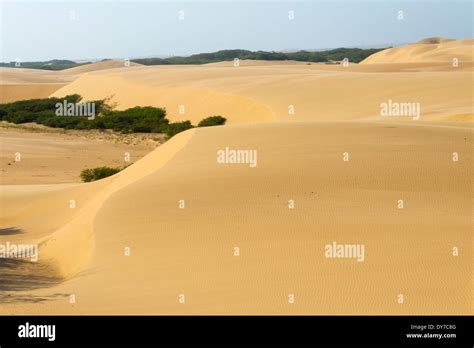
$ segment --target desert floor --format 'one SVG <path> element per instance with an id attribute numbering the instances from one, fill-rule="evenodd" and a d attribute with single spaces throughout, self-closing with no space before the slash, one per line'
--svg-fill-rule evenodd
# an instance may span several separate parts
<path id="1" fill-rule="evenodd" d="M 164 137 L 160 135 L 141 134 L 125 135 L 110 132 L 63 130 L 51 129 L 37 125 L 18 126 L 4 123 L 0 123 L 0 135 L 2 139 L 0 150 L 0 159 L 1 163 L 0 178 L 1 185 L 28 184 L 52 184 L 81 182 L 80 173 L 83 169 L 103 166 L 118 167 L 127 166 L 138 160 L 164 142 Z M 19 161 L 14 154 L 20 153 Z"/>
<path id="2" fill-rule="evenodd" d="M 0 314 L 472 314 L 472 255 L 473 57 L 473 39 L 452 41 L 428 40 L 378 53 L 359 64 L 342 65 L 244 61 L 236 68 L 231 61 L 199 66 L 120 66 L 119 62 L 75 68 L 74 72 L 44 72 L 5 68 L 0 71 L 0 83 L 10 87 L 9 101 L 23 98 L 25 91 L 15 95 L 13 85 L 32 85 L 39 90 L 59 79 L 64 86 L 49 93 L 56 97 L 78 92 L 87 100 L 111 97 L 119 109 L 140 105 L 166 106 L 170 120 L 190 119 L 194 123 L 213 114 L 229 118 L 226 126 L 193 129 L 179 134 L 167 142 L 140 135 L 124 139 L 112 134 L 57 132 L 25 127 L 0 127 L 2 169 L 0 243 L 39 244 L 39 261 L 0 259 Z M 124 152 L 131 152 L 133 165 L 114 176 L 88 184 L 79 183 L 78 174 L 84 166 L 121 165 Z M 388 101 L 420 103 L 421 117 L 380 117 L 380 104 Z M 217 163 L 217 152 L 225 148 L 257 151 L 257 165 Z M 332 243 L 365 245 L 364 259 L 325 257 L 325 246 Z M 23 154 L 21 163 L 13 163 L 16 151 Z M 453 67 L 452 58 L 458 58 L 460 64 Z"/>

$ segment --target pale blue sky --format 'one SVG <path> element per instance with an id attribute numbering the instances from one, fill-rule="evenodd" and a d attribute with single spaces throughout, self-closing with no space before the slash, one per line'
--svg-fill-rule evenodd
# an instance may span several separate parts
<path id="1" fill-rule="evenodd" d="M 8 1 L 1 0 L 1 36 L 0 61 L 12 61 L 19 57 L 22 62 L 55 59 L 91 59 L 181 55 L 237 48 L 255 50 L 317 49 L 343 47 L 375 47 L 410 42 L 432 36 L 442 36 L 452 38 L 465 38 L 473 36 L 473 9 L 471 0 L 430 0 L 314 1 L 121 1 Z M 404 20 L 397 20 L 398 10 L 403 10 Z M 289 20 L 287 11 L 294 11 L 294 20 Z M 184 20 L 179 19 L 180 11 L 184 11 Z"/>

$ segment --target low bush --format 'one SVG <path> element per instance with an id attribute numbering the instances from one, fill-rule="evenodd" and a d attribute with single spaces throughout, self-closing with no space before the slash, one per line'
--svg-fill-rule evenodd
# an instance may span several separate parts
<path id="1" fill-rule="evenodd" d="M 103 166 L 104 167 L 99 167 L 88 169 L 86 169 L 82 170 L 80 176 L 83 182 L 90 182 L 105 178 L 113 175 L 121 171 L 121 168 L 115 168 Z"/>
<path id="2" fill-rule="evenodd" d="M 180 122 L 167 124 L 169 125 L 166 127 L 165 134 L 170 138 L 179 133 L 184 131 L 188 129 L 194 128 L 190 121 L 184 121 Z"/>
<path id="3" fill-rule="evenodd" d="M 224 125 L 226 122 L 226 118 L 225 118 L 221 116 L 211 116 L 204 119 L 199 122 L 198 127 L 202 127 L 215 126 Z"/>
<path id="4" fill-rule="evenodd" d="M 96 120 L 107 129 L 112 129 L 116 131 L 120 131 L 125 133 L 136 132 L 143 132 L 164 133 L 166 130 L 169 122 L 166 118 L 166 110 L 163 108 L 149 107 L 151 106 L 144 107 L 140 107 L 136 107 L 121 111 L 112 111 L 97 119 Z"/>

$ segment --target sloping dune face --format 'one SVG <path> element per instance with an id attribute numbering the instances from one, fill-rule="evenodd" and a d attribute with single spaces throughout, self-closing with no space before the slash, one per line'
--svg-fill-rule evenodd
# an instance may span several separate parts
<path id="1" fill-rule="evenodd" d="M 14 68 L 4 67 L 0 67 L 0 84 L 2 85 L 39 84 L 66 83 L 71 81 L 61 76 L 57 76 L 57 73 L 53 71 L 42 70 L 38 69 Z"/>
<path id="2" fill-rule="evenodd" d="M 439 38 L 429 38 L 407 45 L 388 49 L 374 54 L 365 59 L 361 64 L 376 64 L 399 63 L 427 63 L 442 62 L 452 64 L 454 59 L 458 59 L 458 64 L 469 63 L 473 61 L 474 39 L 454 40 Z"/>
<path id="3" fill-rule="evenodd" d="M 147 161 L 139 161 L 133 166 L 111 178 L 85 185 L 69 184 L 70 185 L 1 186 L 2 209 L 1 226 L 16 226 L 4 229 L 15 233 L 0 234 L 0 243 L 8 241 L 18 242 L 24 239 L 23 233 L 28 233 L 29 244 L 39 244 L 41 259 L 40 263 L 27 268 L 30 272 L 49 279 L 64 279 L 72 276 L 83 270 L 89 259 L 94 246 L 93 222 L 104 201 L 115 192 L 137 180 L 157 170 L 162 166 L 178 151 L 182 148 L 193 132 L 187 132 L 176 137 L 173 142 L 169 142 L 147 156 Z M 6 287 L 0 287 L 0 291 L 11 288 L 15 288 L 16 282 L 14 272 L 16 268 L 11 272 L 0 263 L 0 273 L 4 279 Z M 27 280 L 29 274 L 25 274 L 23 280 Z M 46 215 L 50 217 L 45 220 Z M 13 276 L 13 280 L 8 279 Z"/>
<path id="4" fill-rule="evenodd" d="M 413 313 L 470 313 L 469 250 L 471 239 L 470 203 L 471 153 L 470 130 L 465 128 L 421 127 L 406 125 L 388 126 L 382 123 L 346 122 L 342 123 L 286 123 L 216 127 L 183 133 L 118 175 L 82 189 L 95 192 L 79 211 L 42 246 L 40 256 L 48 267 L 63 275 L 86 268 L 88 273 L 54 287 L 55 299 L 48 288 L 22 291 L 33 299 L 45 299 L 41 306 L 25 303 L 20 310 L 27 313 L 126 313 L 130 314 L 203 313 L 289 313 L 355 314 L 366 313 L 394 314 Z M 218 154 L 227 148 L 256 151 L 252 161 L 245 163 L 221 163 Z M 344 243 L 365 248 L 347 258 L 330 257 L 326 249 L 335 243 Z M 0 309 L 2 313 L 14 312 L 17 292 Z M 62 201 L 82 194 L 65 188 L 62 195 Z M 453 245 L 465 251 L 465 256 L 452 257 Z M 451 157 L 451 148 L 458 150 L 461 161 L 454 163 Z M 72 306 L 68 301 L 68 294 L 76 294 L 79 301 Z M 404 306 L 396 302 L 401 293 L 405 298 Z M 44 220 L 56 211 L 45 212 L 41 211 Z M 15 215 L 17 208 L 12 208 L 8 215 Z M 351 157 L 344 161 L 344 152 Z M 450 152 L 444 147 L 449 141 Z"/>
<path id="5" fill-rule="evenodd" d="M 6 103 L 19 100 L 41 98 L 46 98 L 53 93 L 68 83 L 72 81 L 72 79 L 65 76 L 59 76 L 55 72 L 35 69 L 9 68 L 0 67 L 0 103 Z"/>
<path id="6" fill-rule="evenodd" d="M 65 85 L 66 84 L 62 84 L 53 83 L 51 84 L 6 84 L 4 85 L 0 84 L 0 103 L 8 103 L 13 102 L 19 100 L 34 99 L 39 98 L 47 98 L 53 93 Z"/>

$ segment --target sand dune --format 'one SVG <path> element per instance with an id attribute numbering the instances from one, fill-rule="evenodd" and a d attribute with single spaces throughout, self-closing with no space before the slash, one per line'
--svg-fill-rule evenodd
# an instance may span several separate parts
<path id="1" fill-rule="evenodd" d="M 136 63 L 132 62 L 128 62 L 126 66 L 126 61 L 118 60 L 105 60 L 107 61 L 102 61 L 84 65 L 63 70 L 57 72 L 62 75 L 75 75 L 87 73 L 89 72 L 103 70 L 119 68 L 125 68 L 131 66 L 141 66 L 141 64 Z"/>
<path id="2" fill-rule="evenodd" d="M 8 68 L 0 67 L 0 103 L 12 102 L 18 100 L 40 98 L 45 98 L 73 80 L 65 76 L 59 76 L 57 73 L 50 71 L 34 69 L 14 68 Z"/>
<path id="3" fill-rule="evenodd" d="M 55 71 L 42 70 L 38 69 L 14 68 L 0 67 L 0 85 L 7 85 L 11 84 L 16 85 L 37 84 L 66 83 L 70 82 L 72 80 L 63 76 L 59 76 Z"/>
<path id="4" fill-rule="evenodd" d="M 371 118 L 379 118 L 380 104 L 390 99 L 402 102 L 420 102 L 422 109 L 422 120 L 430 120 L 455 115 L 472 114 L 472 71 L 461 71 L 451 74 L 433 71 L 403 72 L 378 72 L 378 66 L 372 72 L 340 67 L 297 65 L 272 65 L 268 66 L 230 67 L 193 66 L 181 67 L 142 67 L 92 73 L 85 75 L 54 93 L 53 97 L 77 93 L 90 100 L 112 97 L 112 101 L 117 103 L 119 109 L 142 105 L 165 106 L 170 119 L 174 121 L 190 119 L 195 124 L 207 116 L 220 115 L 227 117 L 229 123 L 238 123 L 273 120 L 333 120 Z M 179 114 L 180 105 L 185 105 L 185 114 Z M 295 114 L 289 113 L 291 107 Z M 343 97 L 344 103 L 338 102 Z"/>
<path id="5" fill-rule="evenodd" d="M 17 85 L 19 84 L 66 83 L 73 81 L 75 76 L 90 72 L 118 68 L 126 68 L 124 61 L 111 60 L 88 64 L 72 68 L 57 71 L 36 69 L 0 67 L 0 85 L 13 84 Z M 130 66 L 142 66 L 139 64 L 130 62 Z"/>
<path id="6" fill-rule="evenodd" d="M 44 98 L 49 96 L 60 88 L 72 81 L 83 74 L 94 71 L 125 67 L 124 61 L 109 60 L 109 61 L 99 62 L 59 71 L 53 71 L 37 69 L 15 68 L 10 68 L 0 67 L 0 103 L 12 102 L 18 100 L 40 98 Z M 140 66 L 136 63 L 130 62 L 130 66 Z"/>
<path id="7" fill-rule="evenodd" d="M 45 300 L 40 307 L 32 303 L 21 305 L 21 312 L 32 313 L 318 313 L 334 314 L 377 313 L 391 314 L 414 313 L 469 313 L 471 304 L 467 275 L 470 271 L 469 255 L 456 258 L 449 253 L 454 244 L 468 251 L 471 236 L 470 205 L 471 143 L 469 129 L 440 126 L 424 127 L 357 122 L 339 123 L 286 123 L 234 126 L 198 130 L 181 134 L 117 176 L 89 185 L 66 187 L 60 190 L 52 186 L 17 197 L 18 204 L 7 208 L 3 223 L 13 225 L 25 201 L 30 202 L 30 218 L 24 222 L 26 231 L 37 231 L 40 216 L 55 230 L 65 218 L 60 212 L 68 209 L 52 206 L 78 196 L 81 201 L 78 211 L 43 244 L 41 269 L 47 268 L 50 276 L 67 276 L 84 269 L 87 273 L 55 287 L 56 298 L 47 298 L 51 290 L 46 288 L 20 292 L 21 296 Z M 334 241 L 366 244 L 366 261 L 326 259 L 323 248 Z M 258 150 L 258 165 L 254 168 L 244 165 L 221 165 L 216 162 L 216 150 L 227 147 Z M 460 153 L 462 161 L 453 164 L 445 142 Z M 18 309 L 13 298 L 1 307 L 1 313 L 9 313 Z M 403 307 L 396 303 L 396 295 L 404 293 L 407 300 Z M 76 294 L 78 301 L 73 306 L 68 303 L 68 294 Z M 406 200 L 406 210 L 396 209 L 399 198 Z M 286 299 L 289 293 L 295 294 L 297 301 L 290 305 Z M 14 188 L 6 186 L 2 195 L 6 200 Z M 186 305 L 178 304 L 178 294 L 186 294 Z M 30 196 L 52 197 L 56 198 L 31 201 Z M 347 150 L 351 161 L 344 162 L 341 155 Z M 288 199 L 295 200 L 295 209 L 288 209 Z M 233 256 L 233 248 L 240 247 L 241 256 Z M 178 207 L 179 199 L 185 199 L 185 210 Z M 131 256 L 124 256 L 125 247 L 131 247 Z M 43 210 L 31 209 L 41 203 Z M 45 220 L 51 214 L 59 217 Z"/>
<path id="8" fill-rule="evenodd" d="M 1 169 L 0 174 L 0 181 L 1 185 L 18 184 L 52 184 L 80 182 L 80 173 L 83 169 L 102 166 L 121 167 L 131 163 L 126 163 L 124 159 L 125 154 L 129 154 L 131 162 L 135 162 L 155 148 L 158 143 L 147 136 L 135 136 L 133 140 L 130 136 L 109 135 L 105 133 L 97 132 L 87 133 L 78 131 L 60 132 L 41 132 L 40 128 L 32 132 L 21 129 L 10 129 L 0 128 L 1 143 L 0 152 Z M 16 152 L 21 152 L 22 160 L 18 162 L 14 161 Z"/>
<path id="9" fill-rule="evenodd" d="M 419 58 L 406 62 L 404 54 L 376 54 L 364 64 L 348 66 L 275 62 L 271 64 L 250 63 L 237 68 L 223 63 L 201 66 L 136 66 L 87 72 L 53 94 L 59 96 L 77 92 L 87 99 L 111 97 L 121 109 L 138 105 L 166 106 L 171 120 L 190 119 L 195 123 L 204 117 L 221 113 L 230 123 L 222 127 L 196 128 L 179 134 L 117 175 L 89 184 L 1 185 L 0 242 L 40 243 L 39 263 L 0 259 L 0 314 L 472 314 L 472 112 L 473 66 L 456 69 L 440 60 L 423 62 L 429 52 L 434 57 L 448 57 L 451 52 L 463 53 L 473 40 L 452 41 L 432 39 L 405 47 L 406 56 L 420 54 Z M 421 103 L 421 119 L 380 117 L 380 104 L 388 100 Z M 364 260 L 326 258 L 325 246 L 332 243 L 364 244 Z M 256 151 L 256 165 L 218 163 L 217 152 L 226 148 Z M 435 49 L 415 50 L 423 45 L 436 45 Z M 406 298 L 402 305 L 396 302 L 400 293 Z M 185 105 L 185 114 L 178 114 L 179 105 Z M 459 256 L 452 255 L 453 247 L 459 248 Z M 288 303 L 288 295 L 294 295 L 295 303 Z M 69 295 L 75 295 L 76 303 L 70 304 Z M 179 295 L 185 295 L 185 304 L 179 303 Z M 76 208 L 70 209 L 70 200 L 76 201 Z M 289 106 L 294 106 L 294 115 L 288 114 Z M 453 162 L 453 151 L 460 159 Z"/>
<path id="10" fill-rule="evenodd" d="M 337 64 L 312 64 L 293 62 L 280 62 L 242 61 L 240 67 L 235 67 L 233 62 L 223 62 L 197 66 L 141 66 L 122 69 L 96 71 L 85 75 L 55 92 L 52 96 L 62 96 L 77 92 L 89 100 L 111 97 L 120 109 L 141 105 L 165 106 L 172 121 L 190 120 L 195 124 L 205 117 L 213 115 L 224 115 L 230 124 L 276 120 L 321 120 L 368 119 L 380 117 L 380 104 L 390 99 L 402 102 L 417 102 L 421 104 L 422 120 L 455 119 L 472 119 L 473 57 L 473 39 L 459 40 L 428 39 L 422 42 L 383 51 L 373 55 L 360 64 L 353 64 L 347 67 Z M 461 60 L 460 66 L 453 67 L 451 63 L 443 58 L 453 54 Z M 184 114 L 179 110 L 184 106 Z M 344 103 L 338 102 L 343 97 Z"/>
<path id="11" fill-rule="evenodd" d="M 13 102 L 19 100 L 31 99 L 40 98 L 47 98 L 53 93 L 65 85 L 66 84 L 60 83 L 42 83 L 40 84 L 6 84 L 4 85 L 0 84 L 0 103 L 6 103 Z"/>
<path id="12" fill-rule="evenodd" d="M 454 58 L 458 59 L 460 66 L 464 63 L 468 63 L 473 61 L 474 39 L 454 40 L 439 38 L 428 38 L 430 39 L 421 40 L 412 44 L 406 45 L 385 50 L 372 55 L 365 59 L 361 64 L 376 64 L 399 63 L 422 63 L 442 62 L 451 65 Z"/>

